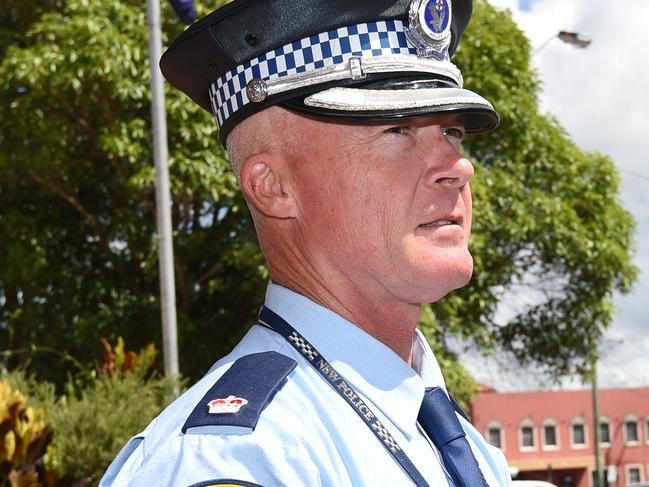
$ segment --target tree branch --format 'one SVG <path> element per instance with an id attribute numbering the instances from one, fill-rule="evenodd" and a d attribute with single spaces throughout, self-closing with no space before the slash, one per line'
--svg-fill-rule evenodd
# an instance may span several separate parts
<path id="1" fill-rule="evenodd" d="M 96 219 L 73 194 L 66 191 L 54 182 L 46 180 L 37 175 L 31 168 L 27 172 L 34 181 L 48 189 L 59 196 L 78 211 L 91 226 L 101 239 L 101 232 L 99 232 L 99 226 Z"/>
<path id="2" fill-rule="evenodd" d="M 134 285 L 133 280 L 125 271 L 121 260 L 115 258 L 114 254 L 110 247 L 107 237 L 104 235 L 98 222 L 94 215 L 81 203 L 75 195 L 67 191 L 53 181 L 46 180 L 37 175 L 31 168 L 27 172 L 32 179 L 52 192 L 60 197 L 78 211 L 91 227 L 94 233 L 99 239 L 99 243 L 104 250 L 108 258 L 118 273 L 122 280 L 133 294 L 141 298 L 142 294 L 138 288 Z"/>

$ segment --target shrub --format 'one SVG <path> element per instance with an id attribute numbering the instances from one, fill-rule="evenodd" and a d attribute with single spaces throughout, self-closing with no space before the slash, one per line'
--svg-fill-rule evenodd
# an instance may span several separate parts
<path id="1" fill-rule="evenodd" d="M 14 389 L 6 381 L 0 381 L 0 483 L 3 487 L 7 485 L 25 487 L 36 485 L 40 483 L 48 484 L 54 480 L 53 472 L 47 472 L 44 467 L 44 458 L 52 438 L 52 432 L 45 424 L 43 411 L 30 407 L 27 403 L 27 398 L 20 392 Z"/>
<path id="2" fill-rule="evenodd" d="M 174 389 L 176 385 L 175 381 L 163 378 L 155 377 L 147 381 L 140 376 L 132 373 L 121 375 L 103 375 L 78 395 L 63 396 L 49 412 L 49 423 L 55 433 L 54 446 L 49 460 L 57 471 L 85 479 L 93 483 L 97 482 L 112 460 L 129 438 L 141 431 L 175 396 Z"/>
<path id="3" fill-rule="evenodd" d="M 0 444 L 0 487 L 17 485 L 28 487 L 37 485 L 82 486 L 97 484 L 109 464 L 129 438 L 141 431 L 165 407 L 174 399 L 182 385 L 182 381 L 161 377 L 155 372 L 153 364 L 158 351 L 151 345 L 137 353 L 126 351 L 121 337 L 114 346 L 103 340 L 104 353 L 96 368 L 80 373 L 68 381 L 65 394 L 57 398 L 53 384 L 39 382 L 23 372 L 4 374 L 0 379 L 0 427 L 0 443 L 5 430 L 4 411 L 10 409 L 5 404 L 20 403 L 20 411 L 26 411 L 21 416 L 29 419 L 32 449 L 25 447 L 25 439 L 20 443 L 30 455 L 28 463 L 13 464 L 6 474 L 3 454 L 6 442 Z M 9 472 L 14 470 L 21 472 L 22 477 L 14 476 L 10 483 Z"/>

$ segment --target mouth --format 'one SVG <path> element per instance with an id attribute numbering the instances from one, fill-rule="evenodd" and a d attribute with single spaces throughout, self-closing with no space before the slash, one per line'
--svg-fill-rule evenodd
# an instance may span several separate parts
<path id="1" fill-rule="evenodd" d="M 419 228 L 424 228 L 428 229 L 429 228 L 442 227 L 452 225 L 458 225 L 458 222 L 453 220 L 443 219 L 439 219 L 431 222 L 426 223 L 418 225 Z"/>

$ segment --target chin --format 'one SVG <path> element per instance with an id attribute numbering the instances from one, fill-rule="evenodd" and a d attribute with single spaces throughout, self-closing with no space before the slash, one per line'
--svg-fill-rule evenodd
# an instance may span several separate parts
<path id="1" fill-rule="evenodd" d="M 447 258 L 430 264 L 427 268 L 420 269 L 413 275 L 412 283 L 416 285 L 411 288 L 411 302 L 422 303 L 430 303 L 438 301 L 451 292 L 467 285 L 471 279 L 473 271 L 473 260 L 467 249 L 462 252 L 456 253 L 451 260 Z"/>

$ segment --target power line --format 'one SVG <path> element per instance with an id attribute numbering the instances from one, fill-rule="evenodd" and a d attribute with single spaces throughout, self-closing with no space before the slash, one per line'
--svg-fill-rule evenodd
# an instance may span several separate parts
<path id="1" fill-rule="evenodd" d="M 625 169 L 618 167 L 618 170 L 623 173 L 628 174 L 633 176 L 644 180 L 649 181 L 649 176 L 648 176 Z"/>

